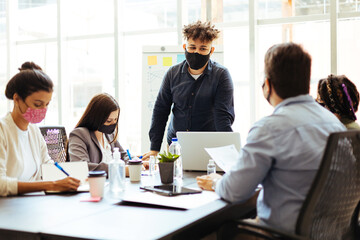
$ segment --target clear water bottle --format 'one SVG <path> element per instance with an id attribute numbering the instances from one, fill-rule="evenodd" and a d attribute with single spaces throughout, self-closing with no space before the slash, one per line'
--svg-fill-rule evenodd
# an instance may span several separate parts
<path id="1" fill-rule="evenodd" d="M 214 173 L 216 173 L 216 166 L 213 159 L 210 159 L 208 164 L 207 167 L 207 173 L 208 175 Z"/>
<path id="2" fill-rule="evenodd" d="M 152 175 L 150 176 L 155 175 L 156 171 L 156 166 L 155 168 L 156 163 L 156 159 L 155 156 L 151 155 L 149 161 L 149 174 Z"/>
<path id="3" fill-rule="evenodd" d="M 120 159 L 120 155 L 119 148 L 114 148 L 113 156 L 113 160 L 108 164 L 109 172 L 109 177 L 110 191 L 114 193 L 117 193 L 125 190 L 125 165 L 124 161 Z"/>
<path id="4" fill-rule="evenodd" d="M 181 147 L 179 143 L 177 138 L 172 138 L 172 142 L 169 147 L 169 152 L 172 154 L 180 155 L 180 156 L 174 163 L 174 180 L 181 180 L 183 177 L 182 159 L 181 156 Z"/>

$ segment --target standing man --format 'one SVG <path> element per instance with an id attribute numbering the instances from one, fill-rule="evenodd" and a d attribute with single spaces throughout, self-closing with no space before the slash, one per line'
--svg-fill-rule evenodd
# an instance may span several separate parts
<path id="1" fill-rule="evenodd" d="M 231 125 L 235 119 L 233 97 L 233 85 L 231 77 L 227 69 L 219 64 L 211 60 L 210 57 L 214 52 L 213 41 L 218 38 L 219 30 L 216 29 L 208 22 L 203 23 L 200 21 L 188 25 L 183 28 L 183 34 L 187 44 L 183 44 L 186 60 L 170 68 L 164 78 L 155 103 L 149 135 L 151 143 L 151 151 L 144 155 L 144 160 L 151 155 L 156 155 L 160 150 L 163 137 L 170 110 L 172 109 L 171 119 L 168 130 L 167 140 L 170 145 L 171 139 L 176 136 L 176 131 L 232 131 Z"/>
<path id="2" fill-rule="evenodd" d="M 329 134 L 334 132 L 347 130 L 334 115 L 319 104 L 309 95 L 311 66 L 311 56 L 300 46 L 293 43 L 276 44 L 268 50 L 265 56 L 265 78 L 263 86 L 263 95 L 274 108 L 274 113 L 256 122 L 249 132 L 246 145 L 242 148 L 238 164 L 222 177 L 217 174 L 198 177 L 197 182 L 202 189 L 210 190 L 215 189 L 216 193 L 223 198 L 232 202 L 245 201 L 253 197 L 258 184 L 262 184 L 263 188 L 260 192 L 257 201 L 257 212 L 259 223 L 294 234 L 296 221 L 301 207 L 309 190 L 321 162 Z"/>

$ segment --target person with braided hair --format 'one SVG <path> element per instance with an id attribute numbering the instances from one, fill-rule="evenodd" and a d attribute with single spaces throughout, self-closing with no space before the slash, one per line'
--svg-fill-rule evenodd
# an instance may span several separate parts
<path id="1" fill-rule="evenodd" d="M 321 105 L 326 108 L 330 111 L 344 124 L 347 129 L 352 130 L 356 129 L 360 130 L 359 124 L 355 122 L 357 120 L 356 113 L 358 109 L 359 101 L 359 93 L 354 83 L 349 80 L 345 75 L 335 75 L 331 74 L 326 78 L 319 80 L 318 87 L 317 97 L 316 101 Z"/>

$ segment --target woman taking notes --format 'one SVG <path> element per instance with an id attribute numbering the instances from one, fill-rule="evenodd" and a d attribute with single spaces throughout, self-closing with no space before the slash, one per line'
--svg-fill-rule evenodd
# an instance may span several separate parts
<path id="1" fill-rule="evenodd" d="M 20 72 L 13 77 L 8 83 L 6 87 L 5 94 L 8 99 L 13 100 L 13 110 L 0 120 L 0 196 L 5 196 L 40 191 L 67 191 L 76 190 L 80 184 L 79 180 L 69 177 L 58 181 L 52 182 L 36 181 L 40 179 L 40 165 L 43 163 L 53 163 L 49 155 L 48 155 L 46 143 L 38 127 L 33 123 L 39 123 L 45 118 L 47 107 L 51 99 L 53 90 L 53 84 L 50 78 L 41 69 L 41 68 L 32 62 L 26 62 L 20 67 Z"/>
<path id="2" fill-rule="evenodd" d="M 98 170 L 104 170 L 108 173 L 108 164 L 106 164 L 112 160 L 112 152 L 115 147 L 119 148 L 122 160 L 128 160 L 126 153 L 117 140 L 118 128 L 118 120 L 120 112 L 120 108 L 116 100 L 111 95 L 104 93 L 96 95 L 92 98 L 85 111 L 75 128 L 70 134 L 69 138 L 68 155 L 71 161 L 88 161 L 89 171 Z"/>

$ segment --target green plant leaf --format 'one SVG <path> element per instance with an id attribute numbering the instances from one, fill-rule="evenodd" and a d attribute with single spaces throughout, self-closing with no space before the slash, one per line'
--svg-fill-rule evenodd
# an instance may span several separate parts
<path id="1" fill-rule="evenodd" d="M 173 162 L 177 160 L 180 156 L 181 155 L 172 154 L 169 152 L 164 151 L 163 153 L 159 153 L 159 157 L 158 158 L 159 162 L 163 163 L 164 162 Z"/>

